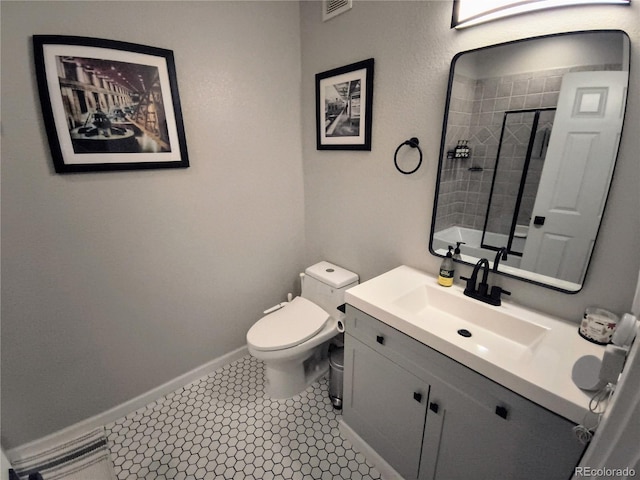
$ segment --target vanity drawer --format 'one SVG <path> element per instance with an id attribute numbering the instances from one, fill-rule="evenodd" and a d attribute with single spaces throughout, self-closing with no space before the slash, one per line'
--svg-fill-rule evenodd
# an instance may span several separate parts
<path id="1" fill-rule="evenodd" d="M 403 334 L 392 327 L 357 309 L 347 304 L 345 323 L 345 332 L 350 335 L 383 354 L 398 351 L 403 348 Z"/>
<path id="2" fill-rule="evenodd" d="M 413 372 L 423 379 L 428 381 L 432 376 L 431 372 L 435 370 L 447 369 L 454 361 L 449 358 L 379 320 L 347 304 L 345 322 L 345 332 L 367 345 L 401 366 Z M 464 369 L 468 368 L 461 365 L 455 364 Z"/>

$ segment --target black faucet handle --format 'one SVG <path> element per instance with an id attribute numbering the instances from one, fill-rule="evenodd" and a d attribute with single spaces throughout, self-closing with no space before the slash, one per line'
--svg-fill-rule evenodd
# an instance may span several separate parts
<path id="1" fill-rule="evenodd" d="M 465 280 L 466 282 L 465 292 L 470 293 L 475 293 L 476 289 L 475 288 L 475 280 L 473 277 L 469 278 L 469 277 L 460 276 L 460 280 Z"/>
<path id="2" fill-rule="evenodd" d="M 502 294 L 511 295 L 511 292 L 504 290 L 499 286 L 494 285 L 491 289 L 490 298 L 493 301 L 490 303 L 497 306 L 501 305 L 501 296 Z"/>

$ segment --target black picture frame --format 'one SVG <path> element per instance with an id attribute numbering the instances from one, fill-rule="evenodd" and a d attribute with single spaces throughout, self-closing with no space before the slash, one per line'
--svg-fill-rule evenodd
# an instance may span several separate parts
<path id="1" fill-rule="evenodd" d="M 317 150 L 371 150 L 374 60 L 371 58 L 366 60 L 316 74 L 316 118 Z"/>
<path id="2" fill-rule="evenodd" d="M 43 117 L 54 166 L 56 173 L 69 173 L 168 168 L 187 168 L 189 163 L 173 54 L 171 50 L 112 40 L 84 37 L 56 35 L 33 35 L 33 44 L 36 76 Z"/>

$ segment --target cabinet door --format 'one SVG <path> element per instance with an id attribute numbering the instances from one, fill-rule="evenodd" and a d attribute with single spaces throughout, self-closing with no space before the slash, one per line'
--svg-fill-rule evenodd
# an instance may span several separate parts
<path id="1" fill-rule="evenodd" d="M 377 352 L 349 335 L 345 335 L 345 366 L 343 420 L 353 429 L 406 480 L 417 479 L 429 387 L 424 382 Z"/>
<path id="2" fill-rule="evenodd" d="M 491 389 L 459 389 L 438 380 L 431 384 L 430 404 L 426 421 L 420 479 L 455 480 L 495 480 L 499 479 L 520 480 L 566 480 L 570 478 L 584 448 L 573 435 L 572 423 L 536 405 L 506 395 L 508 403 Z"/>

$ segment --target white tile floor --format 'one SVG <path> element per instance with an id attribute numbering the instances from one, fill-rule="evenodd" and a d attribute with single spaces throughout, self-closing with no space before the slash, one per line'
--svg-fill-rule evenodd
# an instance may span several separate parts
<path id="1" fill-rule="evenodd" d="M 150 479 L 195 479 L 200 480 L 229 479 L 288 479 L 321 480 L 328 479 L 369 480 L 380 479 L 380 474 L 339 434 L 338 423 L 341 417 L 333 408 L 328 397 L 328 381 L 323 378 L 292 399 L 276 401 L 264 396 L 263 364 L 249 355 L 105 427 L 118 480 Z"/>

